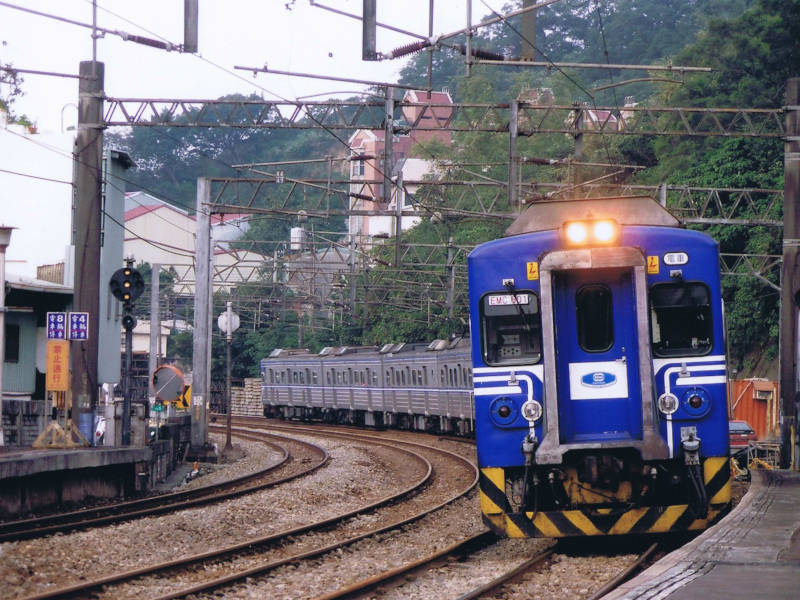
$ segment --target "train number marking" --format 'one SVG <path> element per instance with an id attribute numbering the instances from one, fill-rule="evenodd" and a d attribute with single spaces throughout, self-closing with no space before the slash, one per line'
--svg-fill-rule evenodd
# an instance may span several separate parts
<path id="1" fill-rule="evenodd" d="M 539 267 L 538 262 L 527 262 L 527 280 L 539 280 Z"/>
<path id="2" fill-rule="evenodd" d="M 656 256 L 647 256 L 647 274 L 652 275 L 658 274 L 660 265 L 659 256 L 655 255 Z"/>

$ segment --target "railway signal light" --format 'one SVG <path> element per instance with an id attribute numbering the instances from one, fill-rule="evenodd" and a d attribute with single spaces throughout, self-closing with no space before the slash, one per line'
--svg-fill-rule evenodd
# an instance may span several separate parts
<path id="1" fill-rule="evenodd" d="M 111 292 L 116 299 L 125 303 L 130 303 L 141 295 L 144 289 L 144 282 L 141 274 L 130 266 L 126 266 L 115 271 L 111 278 L 109 285 Z"/>
<path id="2" fill-rule="evenodd" d="M 137 320 L 135 316 L 131 314 L 127 313 L 122 317 L 122 326 L 126 332 L 131 331 L 135 328 L 137 324 Z"/>

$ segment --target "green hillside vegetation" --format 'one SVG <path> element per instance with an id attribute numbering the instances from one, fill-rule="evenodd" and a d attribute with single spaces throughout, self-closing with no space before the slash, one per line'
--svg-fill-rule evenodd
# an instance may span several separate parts
<path id="1" fill-rule="evenodd" d="M 508 102 L 531 89 L 550 88 L 556 105 L 584 102 L 598 106 L 621 106 L 627 96 L 650 106 L 781 107 L 787 78 L 800 75 L 800 40 L 800 0 L 620 0 L 605 2 L 562 1 L 538 12 L 536 43 L 540 60 L 625 64 L 670 64 L 714 67 L 713 74 L 687 74 L 680 84 L 638 82 L 592 93 L 592 88 L 663 73 L 636 71 L 538 69 L 473 65 L 471 76 L 466 78 L 462 55 L 445 47 L 433 53 L 433 87 L 448 87 L 456 102 Z M 135 184 L 175 203 L 195 207 L 195 181 L 198 176 L 238 174 L 231 164 L 345 155 L 343 144 L 322 130 L 191 129 L 175 127 L 157 131 L 140 127 L 127 136 L 111 136 L 111 143 L 128 150 L 141 167 L 131 176 Z M 304 326 L 303 346 L 315 349 L 328 344 L 426 340 L 465 332 L 467 320 L 467 296 L 463 253 L 459 253 L 452 319 L 442 296 L 429 293 L 432 288 L 441 291 L 446 272 L 409 266 L 399 273 L 384 265 L 393 263 L 394 244 L 374 252 L 371 271 L 360 276 L 357 285 L 360 308 L 355 315 L 341 310 L 335 329 Z M 783 148 L 780 140 L 628 136 L 587 136 L 583 157 L 587 161 L 630 164 L 648 167 L 626 180 L 649 184 L 671 183 L 689 186 L 783 188 Z M 456 132 L 452 148 L 417 144 L 418 155 L 432 159 L 450 180 L 497 181 L 467 197 L 453 188 L 422 187 L 415 200 L 430 216 L 402 237 L 402 243 L 435 246 L 432 262 L 445 264 L 449 239 L 456 245 L 477 243 L 498 237 L 510 221 L 476 215 L 481 204 L 505 203 L 502 186 L 507 180 L 508 135 Z M 733 364 L 742 374 L 752 367 L 746 358 L 755 354 L 777 355 L 778 292 L 756 277 L 727 277 L 723 279 Z M 257 374 L 257 360 L 274 346 L 297 347 L 297 315 L 276 315 L 269 327 L 245 328 L 238 350 L 239 373 Z M 781 232 L 774 227 L 707 227 L 725 253 L 781 254 Z M 499 54 L 519 56 L 519 18 L 480 29 L 472 45 Z M 248 235 L 255 248 L 268 253 L 287 240 L 292 221 L 287 216 L 269 215 L 258 219 Z M 556 159 L 571 157 L 574 141 L 563 135 L 538 135 L 520 139 L 519 155 Z M 568 182 L 574 173 L 557 166 L 524 166 L 523 182 Z M 413 55 L 401 72 L 400 84 L 425 86 L 427 82 L 428 52 Z M 287 176 L 324 177 L 327 167 L 286 167 Z M 344 232 L 342 219 L 328 223 L 316 222 L 316 228 Z M 584 178 L 603 174 L 604 170 L 586 170 Z M 400 282 L 387 291 L 386 277 Z M 263 197 L 265 207 L 279 199 Z M 288 208 L 303 208 L 301 198 Z"/>

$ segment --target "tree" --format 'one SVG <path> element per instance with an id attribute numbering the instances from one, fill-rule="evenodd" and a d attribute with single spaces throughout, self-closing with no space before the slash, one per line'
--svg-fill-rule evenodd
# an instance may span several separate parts
<path id="1" fill-rule="evenodd" d="M 786 79 L 796 75 L 796 65 L 800 64 L 800 42 L 795 34 L 800 24 L 800 0 L 757 0 L 748 11 L 731 20 L 712 20 L 696 42 L 675 56 L 679 63 L 713 67 L 714 72 L 688 77 L 686 85 L 666 93 L 657 101 L 685 106 L 776 107 L 782 105 Z M 725 139 L 680 140 L 659 138 L 649 146 L 658 165 L 641 176 L 646 181 L 665 181 L 685 185 L 782 189 L 783 185 L 783 149 L 781 140 L 735 138 Z M 765 282 L 750 278 L 739 277 L 724 280 L 724 296 L 726 303 L 731 354 L 740 371 L 746 373 L 752 362 L 748 357 L 761 353 L 771 358 L 777 355 L 779 299 L 776 291 Z M 723 252 L 748 254 L 781 254 L 780 231 L 761 227 L 715 227 L 705 228 L 718 241 Z M 782 219 L 779 208 L 771 218 Z M 776 274 L 770 277 L 773 284 L 778 285 Z"/>

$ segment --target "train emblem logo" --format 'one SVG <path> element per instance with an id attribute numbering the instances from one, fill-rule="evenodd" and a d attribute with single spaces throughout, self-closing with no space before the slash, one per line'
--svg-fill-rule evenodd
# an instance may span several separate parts
<path id="1" fill-rule="evenodd" d="M 581 379 L 581 384 L 588 387 L 607 387 L 612 385 L 616 382 L 617 378 L 615 374 L 604 372 L 595 372 L 584 375 Z"/>

